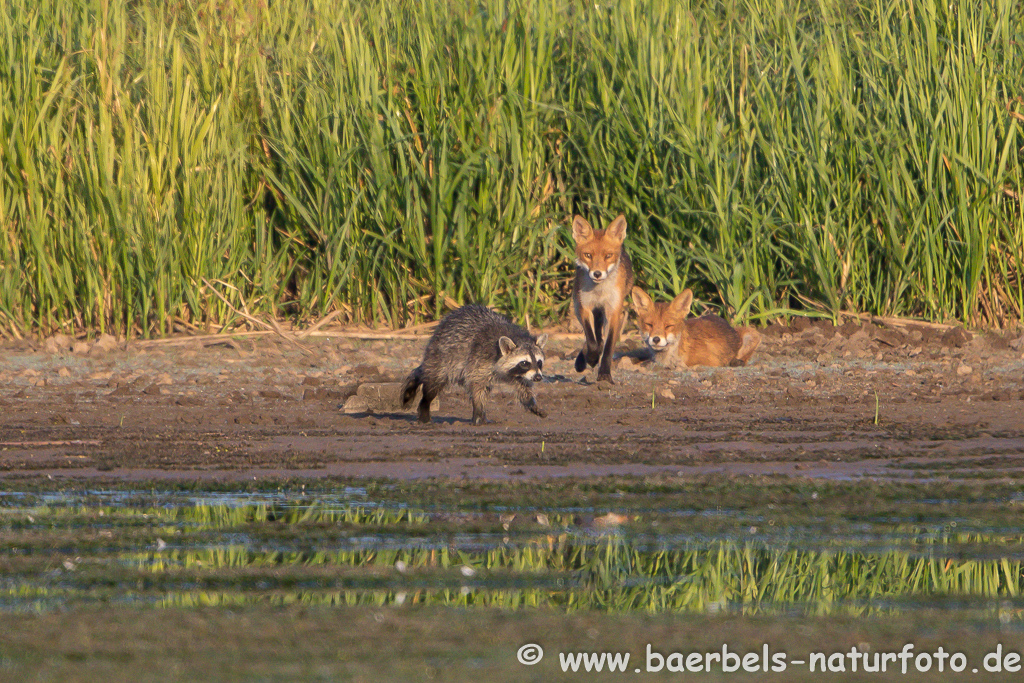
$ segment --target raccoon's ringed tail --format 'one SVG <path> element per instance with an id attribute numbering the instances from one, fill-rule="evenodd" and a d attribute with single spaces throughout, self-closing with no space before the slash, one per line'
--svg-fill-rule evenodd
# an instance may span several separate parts
<path id="1" fill-rule="evenodd" d="M 422 365 L 411 372 L 403 384 L 401 390 L 401 398 L 403 408 L 407 407 L 414 398 L 418 389 L 421 384 L 422 370 Z"/>

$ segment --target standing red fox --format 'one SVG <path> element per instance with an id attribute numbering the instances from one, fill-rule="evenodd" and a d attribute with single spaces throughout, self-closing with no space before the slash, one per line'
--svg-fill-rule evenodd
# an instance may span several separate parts
<path id="1" fill-rule="evenodd" d="M 693 296 L 691 290 L 686 289 L 671 302 L 655 302 L 638 286 L 632 289 L 632 304 L 637 316 L 642 339 L 655 354 L 655 360 L 671 366 L 743 366 L 759 345 L 761 336 L 756 330 L 746 327 L 734 329 L 721 317 L 711 314 L 687 319 Z"/>
<path id="2" fill-rule="evenodd" d="M 605 230 L 594 230 L 581 215 L 573 219 L 573 237 L 576 244 L 576 271 L 573 292 L 574 311 L 583 328 L 586 344 L 575 361 L 576 372 L 584 372 L 589 367 L 599 366 L 597 380 L 611 382 L 611 363 L 614 350 L 625 322 L 625 300 L 632 287 L 634 280 L 631 262 L 623 246 L 626 233 L 625 216 L 619 215 Z"/>

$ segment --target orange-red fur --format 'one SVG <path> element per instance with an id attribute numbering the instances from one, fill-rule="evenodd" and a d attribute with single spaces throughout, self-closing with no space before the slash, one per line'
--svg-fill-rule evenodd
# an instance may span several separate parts
<path id="1" fill-rule="evenodd" d="M 731 366 L 744 365 L 755 351 L 762 336 L 750 327 L 734 328 L 718 315 L 707 314 L 698 318 L 687 318 L 692 301 L 692 292 L 688 288 L 671 302 L 654 302 L 641 288 L 633 287 L 632 292 L 632 306 L 638 317 L 638 324 L 643 340 L 655 353 L 656 360 L 675 366 Z"/>
<path id="2" fill-rule="evenodd" d="M 573 237 L 576 244 L 576 273 L 573 292 L 574 311 L 584 330 L 586 345 L 577 357 L 575 367 L 578 372 L 584 372 L 589 367 L 598 366 L 598 381 L 611 381 L 611 363 L 613 354 L 626 320 L 625 300 L 633 285 L 633 274 L 631 262 L 623 246 L 626 233 L 626 220 L 621 214 L 603 230 L 594 230 L 588 222 L 579 215 L 573 219 Z"/>

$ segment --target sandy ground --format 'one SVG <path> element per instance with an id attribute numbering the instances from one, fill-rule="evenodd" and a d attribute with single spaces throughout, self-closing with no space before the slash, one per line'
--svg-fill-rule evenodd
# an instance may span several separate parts
<path id="1" fill-rule="evenodd" d="M 1024 467 L 1024 337 L 1017 333 L 978 333 L 906 323 L 833 325 L 799 319 L 790 327 L 772 325 L 748 367 L 670 370 L 642 360 L 636 332 L 625 336 L 611 386 L 572 370 L 579 335 L 555 334 L 548 347 L 547 381 L 537 387 L 538 400 L 549 416 L 542 419 L 522 411 L 509 392 L 498 389 L 490 396 L 487 426 L 471 426 L 469 398 L 458 390 L 442 396 L 432 425 L 420 425 L 393 404 L 395 386 L 419 361 L 428 336 L 364 340 L 345 330 L 293 342 L 277 336 L 183 338 L 113 344 L 51 339 L 44 343 L 6 342 L 0 349 L 0 477 L 227 480 L 335 476 L 414 478 L 515 478 L 608 475 L 775 474 L 805 477 L 959 478 L 1017 476 Z"/>

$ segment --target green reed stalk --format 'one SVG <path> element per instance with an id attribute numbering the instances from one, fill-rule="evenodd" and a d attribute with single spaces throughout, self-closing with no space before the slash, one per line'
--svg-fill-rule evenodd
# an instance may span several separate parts
<path id="1" fill-rule="evenodd" d="M 0 335 L 96 330 L 134 336 L 244 324 L 210 289 L 252 314 L 308 321 L 338 310 L 347 321 L 398 326 L 436 318 L 458 303 L 482 301 L 534 325 L 565 316 L 573 250 L 566 226 L 574 212 L 600 223 L 625 212 L 640 284 L 666 297 L 691 286 L 701 301 L 734 318 L 762 321 L 794 313 L 837 317 L 844 309 L 1004 326 L 1024 315 L 1024 182 L 1022 6 L 1012 0 L 901 3 L 897 0 L 749 0 L 702 3 L 644 0 L 589 4 L 571 2 L 358 0 L 223 3 L 209 0 L 170 6 L 150 0 L 11 0 L 0 15 Z"/>

